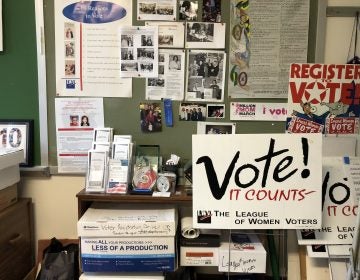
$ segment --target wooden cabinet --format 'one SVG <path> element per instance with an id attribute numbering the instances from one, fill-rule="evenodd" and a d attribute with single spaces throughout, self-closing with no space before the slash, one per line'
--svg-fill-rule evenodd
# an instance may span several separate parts
<path id="1" fill-rule="evenodd" d="M 24 278 L 34 265 L 34 253 L 33 230 L 33 223 L 32 204 L 31 199 L 27 198 L 20 199 L 16 204 L 8 207 L 0 212 L 0 280 L 19 280 Z"/>

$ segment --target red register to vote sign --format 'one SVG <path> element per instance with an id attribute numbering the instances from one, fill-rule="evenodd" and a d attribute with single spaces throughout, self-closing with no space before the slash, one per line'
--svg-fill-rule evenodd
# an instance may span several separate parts
<path id="1" fill-rule="evenodd" d="M 322 138 L 320 133 L 306 134 L 298 134 L 251 134 L 203 135 L 193 135 L 192 141 L 193 181 L 193 223 L 196 228 L 253 229 L 290 229 L 321 228 L 322 206 Z"/>

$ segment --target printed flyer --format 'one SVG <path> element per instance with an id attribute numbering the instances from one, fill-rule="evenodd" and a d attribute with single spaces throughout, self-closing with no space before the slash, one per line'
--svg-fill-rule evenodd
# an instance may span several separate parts
<path id="1" fill-rule="evenodd" d="M 310 0 L 303 1 L 293 0 L 263 1 L 245 0 L 230 0 L 230 19 L 229 52 L 228 92 L 229 98 L 286 98 L 287 94 L 288 74 L 288 67 L 290 63 L 299 63 L 307 61 L 308 34 L 309 24 L 309 6 Z"/>
<path id="2" fill-rule="evenodd" d="M 199 134 L 192 137 L 193 180 L 193 222 L 195 228 L 252 229 L 316 229 L 321 228 L 322 222 L 322 192 L 321 188 L 322 182 L 322 134 L 237 134 L 211 135 Z"/>
<path id="3" fill-rule="evenodd" d="M 120 38 L 118 35 L 118 30 L 119 26 L 132 26 L 132 1 L 120 0 L 115 0 L 111 2 L 101 1 L 89 1 L 59 0 L 54 2 L 55 25 L 56 83 L 56 92 L 58 96 L 97 97 L 132 97 L 132 79 L 120 78 Z"/>
<path id="4" fill-rule="evenodd" d="M 352 64 L 299 64 L 295 63 L 290 65 L 288 91 L 288 101 L 287 132 L 292 133 L 313 133 L 336 134 L 359 134 L 360 100 L 360 65 Z"/>
<path id="5" fill-rule="evenodd" d="M 61 173 L 85 173 L 88 166 L 88 151 L 91 149 L 94 135 L 94 130 L 99 127 L 104 127 L 103 98 L 55 98 L 57 152 L 58 172 Z"/>
<path id="6" fill-rule="evenodd" d="M 287 112 L 287 108 L 286 103 L 260 103 L 238 102 L 230 102 L 230 120 L 243 120 L 266 121 L 286 121 Z"/>

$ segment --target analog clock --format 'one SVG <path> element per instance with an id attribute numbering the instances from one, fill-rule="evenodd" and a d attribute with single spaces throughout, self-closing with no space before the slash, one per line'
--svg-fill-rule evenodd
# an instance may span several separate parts
<path id="1" fill-rule="evenodd" d="M 173 191 L 175 187 L 176 183 L 176 174 L 171 172 L 167 172 L 163 173 L 159 173 L 158 175 L 157 182 L 157 190 L 160 192 L 166 192 Z"/>
<path id="2" fill-rule="evenodd" d="M 162 192 L 166 192 L 169 191 L 170 187 L 170 183 L 169 178 L 163 175 L 159 175 L 159 177 L 157 179 L 157 187 L 158 191 Z"/>

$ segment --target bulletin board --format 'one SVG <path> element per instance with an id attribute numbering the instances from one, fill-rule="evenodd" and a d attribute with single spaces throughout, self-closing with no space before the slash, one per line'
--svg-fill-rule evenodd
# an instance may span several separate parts
<path id="1" fill-rule="evenodd" d="M 169 158 L 171 154 L 175 154 L 181 157 L 183 163 L 191 159 L 191 135 L 197 133 L 197 122 L 189 122 L 179 121 L 178 111 L 180 103 L 185 101 L 173 101 L 173 127 L 166 127 L 164 116 L 162 120 L 163 124 L 161 132 L 151 133 L 143 133 L 140 128 L 140 112 L 139 107 L 140 103 L 151 102 L 145 99 L 145 78 L 133 78 L 132 84 L 133 90 L 132 98 L 122 98 L 104 97 L 104 110 L 105 126 L 114 128 L 114 134 L 131 134 L 136 145 L 160 145 L 160 153 L 164 159 Z M 56 92 L 55 69 L 54 4 L 54 0 L 44 0 L 44 7 L 45 30 L 46 44 L 47 70 L 48 117 L 49 139 L 49 162 L 50 166 L 57 166 L 56 132 L 55 125 L 55 106 Z M 285 122 L 280 121 L 276 122 L 262 121 L 238 121 L 236 124 L 236 133 L 284 133 L 285 129 Z M 310 10 L 308 62 L 313 62 L 315 58 L 316 35 L 314 30 L 316 30 L 317 1 L 310 1 Z M 221 1 L 222 9 L 222 21 L 227 23 L 226 26 L 225 51 L 228 51 L 229 17 L 229 1 Z M 243 102 L 287 103 L 287 99 L 264 99 L 250 100 L 242 99 Z M 133 26 L 140 26 L 144 25 L 146 21 L 137 21 L 136 16 L 136 9 L 137 1 L 133 1 Z M 225 118 L 214 121 L 218 122 L 231 122 L 229 119 L 229 109 L 226 109 Z M 228 107 L 230 101 L 225 93 L 224 104 Z M 164 105 L 161 101 L 162 111 L 164 112 Z M 202 1 L 199 0 L 199 7 L 202 7 Z M 225 83 L 225 92 L 227 92 L 227 83 Z"/>

